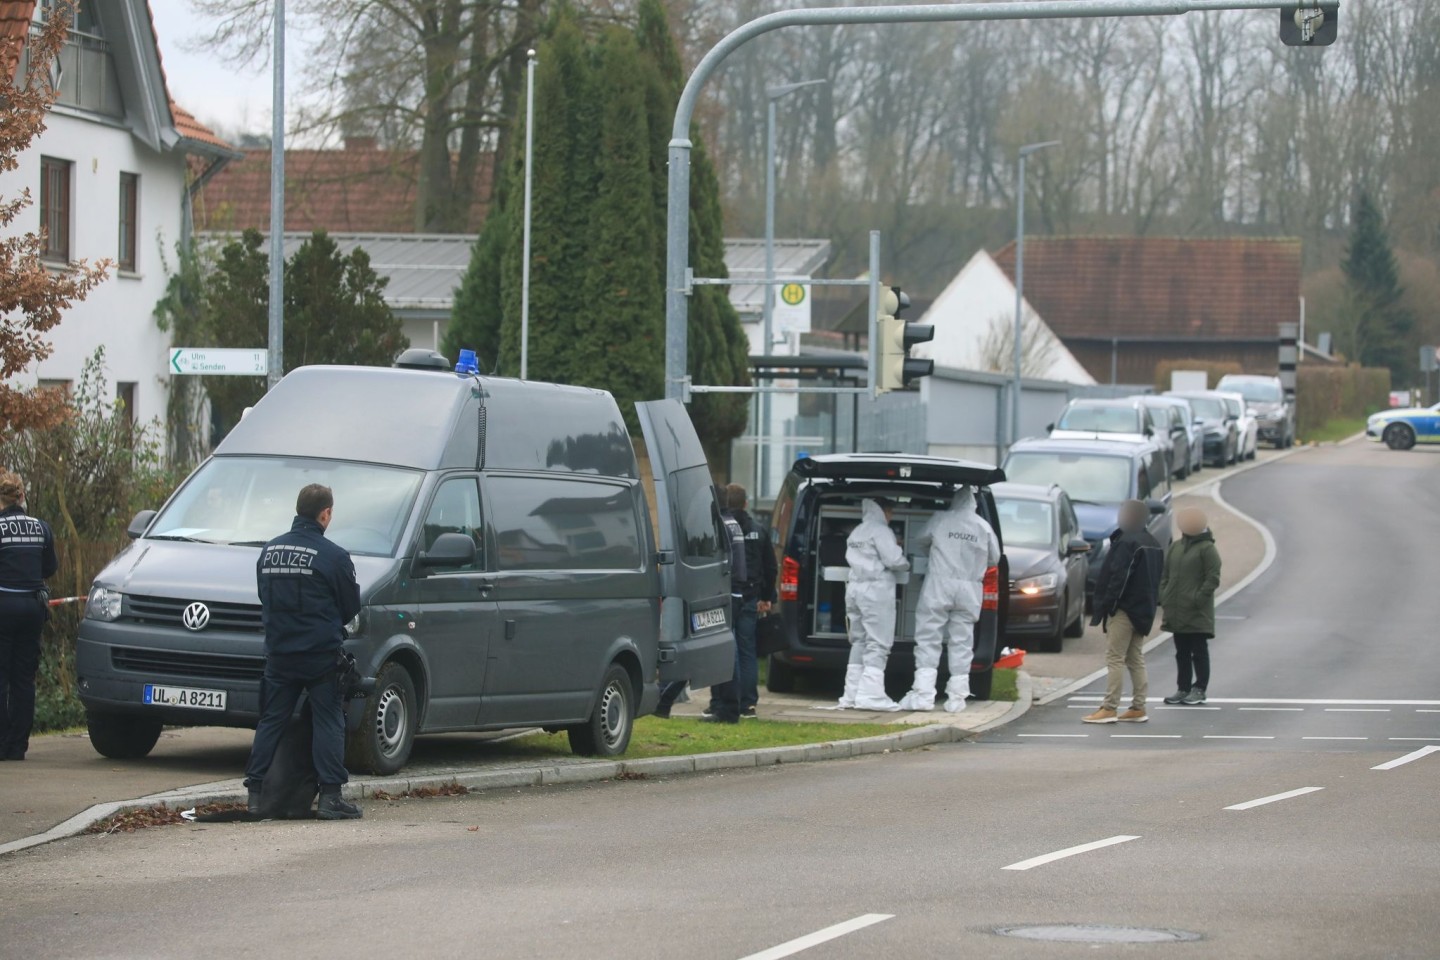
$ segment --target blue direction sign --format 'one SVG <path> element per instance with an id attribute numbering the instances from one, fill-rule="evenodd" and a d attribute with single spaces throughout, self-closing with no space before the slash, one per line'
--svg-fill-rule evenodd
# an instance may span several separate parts
<path id="1" fill-rule="evenodd" d="M 173 348 L 170 352 L 169 372 L 176 375 L 216 375 L 265 376 L 268 371 L 268 353 L 266 349 L 202 348 Z"/>

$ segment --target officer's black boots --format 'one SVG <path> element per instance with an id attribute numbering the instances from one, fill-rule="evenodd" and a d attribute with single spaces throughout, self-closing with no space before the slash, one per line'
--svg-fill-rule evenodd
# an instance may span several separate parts
<path id="1" fill-rule="evenodd" d="M 327 792 L 320 795 L 317 810 L 317 818 L 321 820 L 335 820 L 358 819 L 363 817 L 363 812 L 356 805 L 345 800 L 338 791 L 331 793 Z"/>

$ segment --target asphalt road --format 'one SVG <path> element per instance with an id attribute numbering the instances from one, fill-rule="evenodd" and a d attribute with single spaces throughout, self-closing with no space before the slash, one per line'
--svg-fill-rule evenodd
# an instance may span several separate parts
<path id="1" fill-rule="evenodd" d="M 1270 525 L 1280 550 L 1274 567 L 1227 606 L 1216 653 L 1215 710 L 1158 711 L 1152 723 L 1126 730 L 1084 728 L 1064 700 L 978 741 L 909 754 L 691 778 L 514 791 L 456 799 L 367 804 L 364 822 L 201 825 L 66 841 L 0 860 L 0 954 L 29 957 L 430 956 L 649 958 L 1093 957 L 1093 945 L 1040 943 L 996 936 L 995 927 L 1023 924 L 1106 924 L 1190 932 L 1198 943 L 1110 948 L 1118 953 L 1239 958 L 1440 956 L 1439 752 L 1377 770 L 1440 740 L 1440 707 L 1440 661 L 1434 656 L 1440 451 L 1395 454 L 1367 444 L 1316 451 L 1226 482 L 1225 498 Z M 1152 653 L 1155 697 L 1168 693 L 1170 648 Z M 796 954 L 775 947 L 825 929 L 835 937 Z M 1206 736 L 1273 736 L 1275 740 L 1205 740 Z M 1166 737 L 1111 740 L 1110 732 Z M 1364 736 L 1364 740 L 1309 740 L 1317 736 Z M 1071 739 L 1021 734 L 1090 733 Z"/>

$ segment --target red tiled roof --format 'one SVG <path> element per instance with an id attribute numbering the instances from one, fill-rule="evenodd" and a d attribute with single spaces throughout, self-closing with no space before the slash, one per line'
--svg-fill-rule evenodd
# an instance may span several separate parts
<path id="1" fill-rule="evenodd" d="M 285 226 L 287 231 L 327 230 L 333 232 L 414 232 L 418 153 L 351 146 L 348 150 L 287 150 L 285 156 L 286 203 Z M 203 187 L 197 207 L 197 225 L 204 230 L 269 229 L 270 149 L 245 149 L 243 158 L 228 165 Z M 474 186 L 476 199 L 465 225 L 467 232 L 477 232 L 484 219 L 489 191 L 490 163 L 480 163 Z"/>
<path id="2" fill-rule="evenodd" d="M 1061 338 L 1164 338 L 1224 340 L 1276 337 L 1276 324 L 1296 320 L 1301 275 L 1299 239 L 1213 239 L 1074 237 L 1026 237 L 1024 296 Z M 995 255 L 996 262 L 1013 280 L 1015 252 L 1013 241 Z"/>
<path id="3" fill-rule="evenodd" d="M 28 34 L 35 6 L 35 0 L 0 0 L 0 58 L 7 73 L 12 76 L 17 68 L 22 50 Z"/>
<path id="4" fill-rule="evenodd" d="M 233 151 L 235 148 L 222 139 L 209 128 L 194 117 L 195 116 L 171 99 L 169 105 L 177 132 L 186 139 L 228 151 Z"/>

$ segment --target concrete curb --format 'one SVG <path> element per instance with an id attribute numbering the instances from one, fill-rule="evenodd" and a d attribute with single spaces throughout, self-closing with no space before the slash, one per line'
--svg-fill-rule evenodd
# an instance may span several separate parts
<path id="1" fill-rule="evenodd" d="M 1025 670 L 1017 670 L 1017 699 L 1010 709 L 1002 716 L 982 725 L 971 732 L 975 734 L 987 732 L 1017 720 L 1024 716 L 1030 709 L 1033 704 L 1033 682 L 1031 677 Z"/>
<path id="2" fill-rule="evenodd" d="M 582 783 L 631 778 L 658 778 L 724 770 L 832 760 L 910 750 L 937 744 L 956 742 L 1015 719 L 1029 710 L 1030 677 L 1022 671 L 1019 675 L 1020 700 L 1003 716 L 973 731 L 940 723 L 875 737 L 727 752 L 618 761 L 597 760 L 560 764 L 543 763 L 502 770 L 446 773 L 402 778 L 373 778 L 352 780 L 343 791 L 351 799 L 371 798 L 380 792 L 396 795 L 412 790 L 460 785 L 472 791 Z M 247 793 L 240 782 L 230 779 L 173 790 L 133 799 L 96 804 L 43 833 L 0 844 L 0 857 L 79 834 L 94 824 L 118 814 L 159 805 L 180 811 L 203 804 L 244 802 Z"/>

